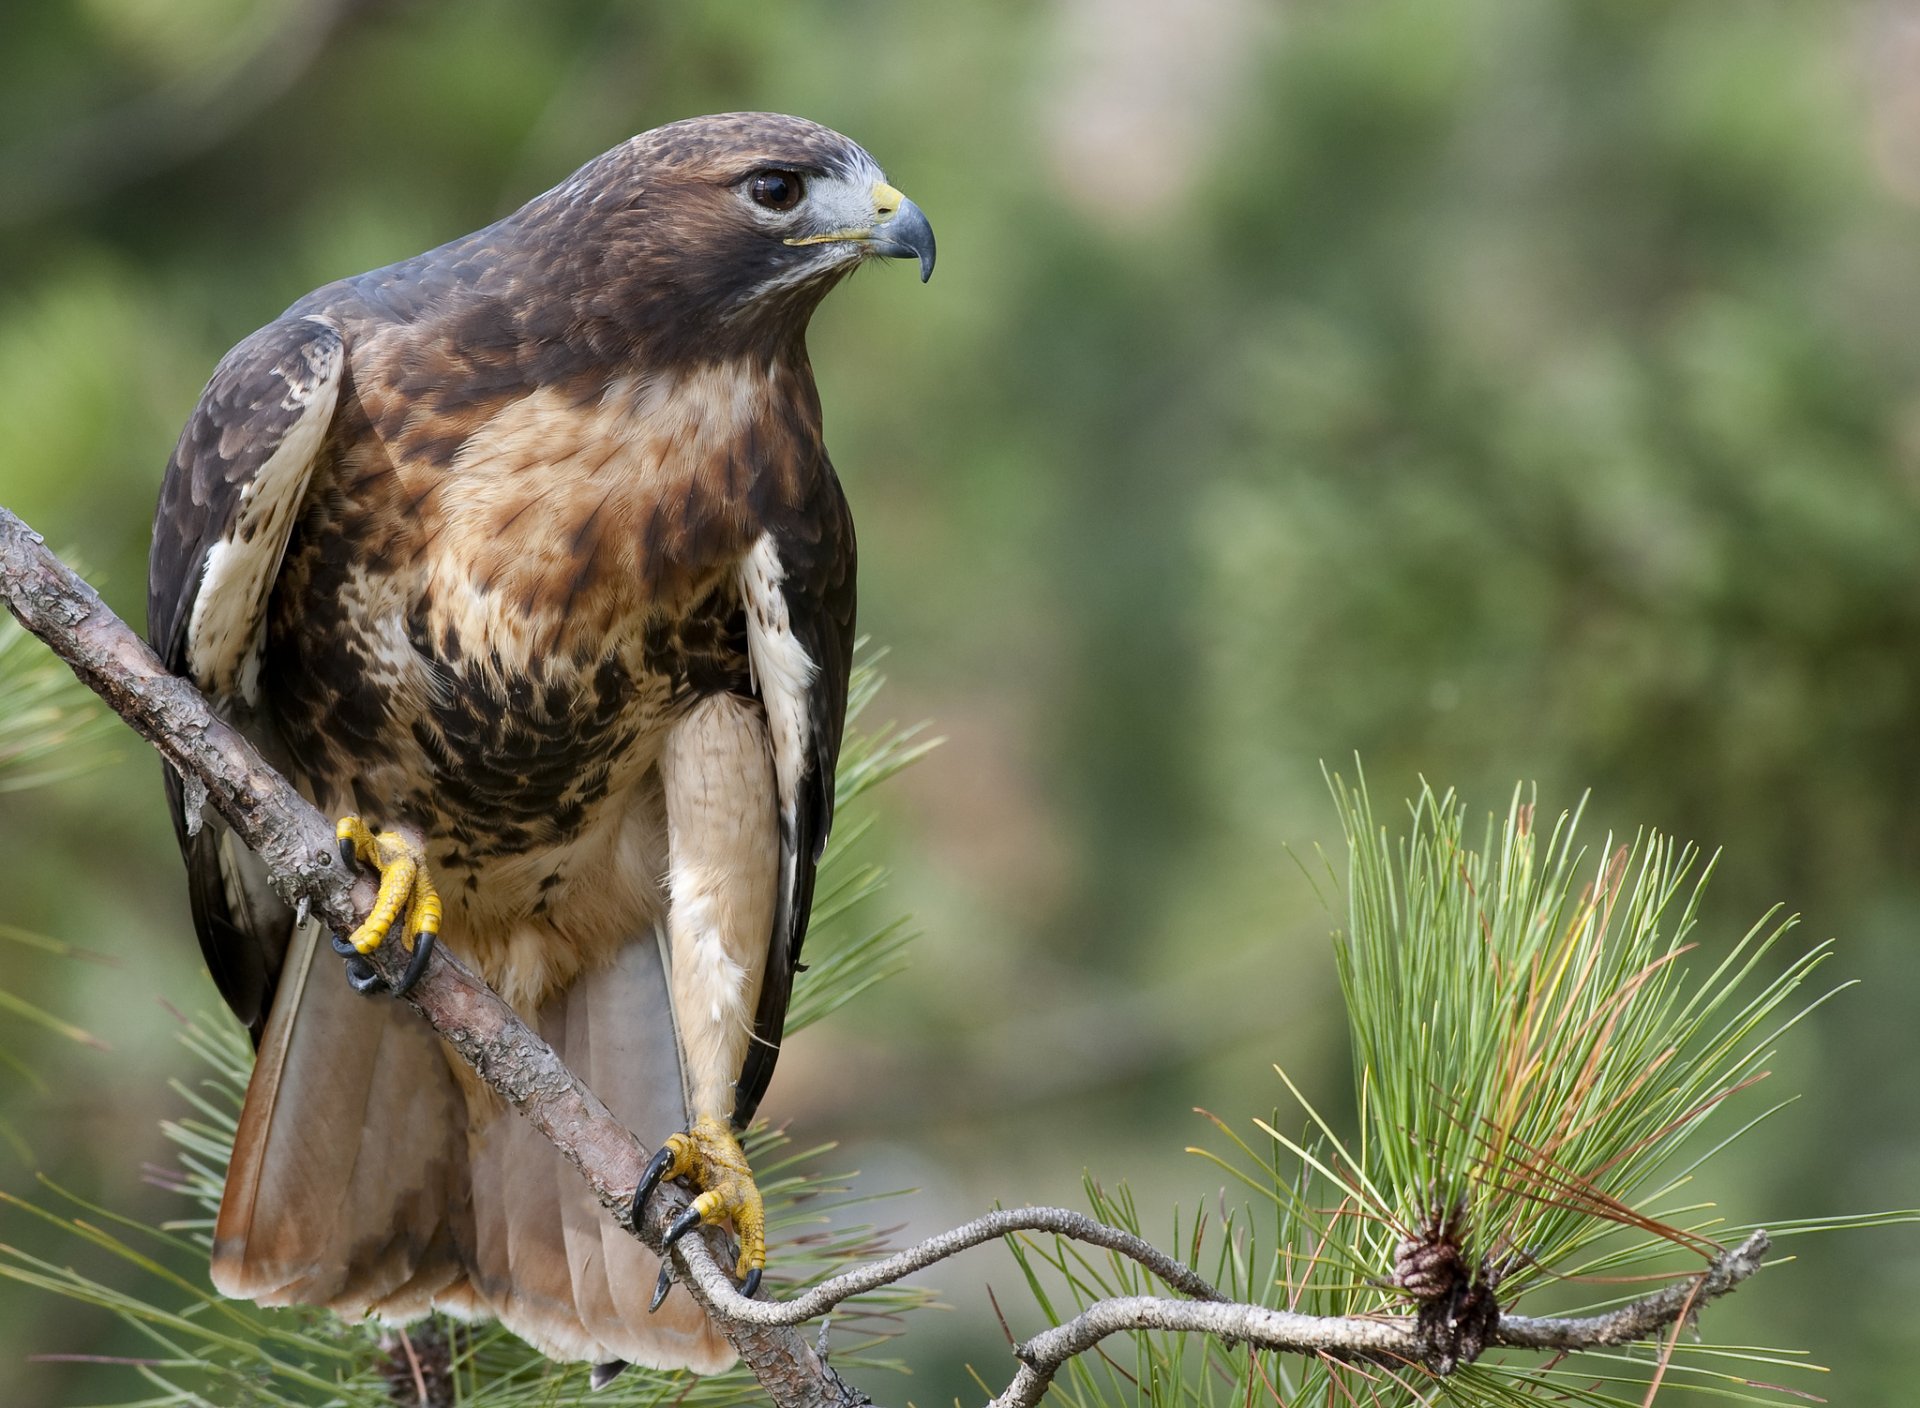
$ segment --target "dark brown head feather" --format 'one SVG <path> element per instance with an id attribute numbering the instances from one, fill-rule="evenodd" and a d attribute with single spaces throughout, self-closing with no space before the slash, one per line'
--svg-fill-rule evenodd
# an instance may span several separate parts
<path id="1" fill-rule="evenodd" d="M 642 134 L 585 164 L 568 179 L 494 225 L 422 255 L 316 291 L 290 311 L 328 310 L 343 321 L 435 323 L 447 333 L 433 342 L 457 351 L 463 365 L 412 368 L 409 389 L 456 381 L 471 389 L 562 383 L 580 368 L 633 362 L 655 367 L 759 357 L 769 361 L 798 355 L 807 322 L 819 301 L 856 263 L 843 246 L 788 244 L 755 213 L 740 188 L 755 172 L 776 168 L 824 177 L 882 178 L 878 165 L 853 141 L 816 123 L 779 114 L 743 113 L 687 119 Z M 772 282 L 782 285 L 763 299 L 755 296 Z"/>

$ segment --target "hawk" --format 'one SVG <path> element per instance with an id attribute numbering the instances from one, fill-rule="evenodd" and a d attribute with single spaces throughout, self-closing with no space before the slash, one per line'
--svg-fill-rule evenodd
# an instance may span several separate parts
<path id="1" fill-rule="evenodd" d="M 435 936 L 479 971 L 659 1156 L 639 1197 L 661 1176 L 688 1178 L 704 1221 L 732 1221 L 750 1290 L 765 1257 L 761 1201 L 736 1141 L 771 1079 L 831 812 L 855 624 L 855 544 L 849 511 L 826 452 L 804 334 L 822 296 L 870 257 L 935 258 L 931 227 L 860 146 L 821 125 L 777 114 L 734 114 L 681 121 L 631 139 L 494 225 L 413 258 L 317 289 L 232 349 L 217 366 L 181 436 L 158 498 L 148 618 L 154 646 L 339 823 L 343 856 L 379 872 L 380 896 L 366 927 L 330 942 L 278 899 L 259 862 L 213 819 L 185 816 L 180 779 L 167 778 L 198 937 L 213 978 L 257 1052 L 214 1236 L 212 1278 L 226 1295 L 404 1320 L 431 1310 L 494 1318 L 556 1359 L 718 1371 L 733 1354 L 686 1296 L 648 1314 L 660 1263 L 608 1217 L 553 1149 L 486 1090 L 404 1003 L 365 1000 L 381 983 L 362 956 L 403 923 L 418 971 Z"/>

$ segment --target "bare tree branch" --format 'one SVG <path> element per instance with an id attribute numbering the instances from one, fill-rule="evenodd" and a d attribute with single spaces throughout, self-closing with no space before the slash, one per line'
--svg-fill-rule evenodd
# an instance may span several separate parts
<path id="1" fill-rule="evenodd" d="M 1682 1318 L 1690 1318 L 1704 1303 L 1725 1294 L 1759 1270 L 1772 1243 L 1765 1230 L 1755 1230 L 1742 1244 L 1718 1254 L 1703 1273 L 1602 1315 L 1577 1318 L 1541 1318 L 1502 1314 L 1496 1335 L 1496 1343 L 1515 1348 L 1568 1351 L 1618 1345 L 1653 1338 Z"/>
<path id="2" fill-rule="evenodd" d="M 998 1211 L 887 1258 L 836 1276 L 787 1303 L 743 1298 L 703 1237 L 688 1237 L 673 1252 L 689 1291 L 715 1320 L 778 1408 L 846 1408 L 866 1402 L 794 1328 L 853 1296 L 894 1282 L 976 1245 L 1022 1231 L 1066 1236 L 1129 1257 L 1191 1300 L 1125 1296 L 1102 1301 L 1016 1349 L 1022 1368 L 991 1408 L 1032 1408 L 1063 1365 L 1117 1331 L 1154 1330 L 1202 1333 L 1278 1351 L 1328 1355 L 1444 1372 L 1461 1358 L 1443 1330 L 1407 1316 L 1313 1317 L 1230 1301 L 1191 1269 L 1135 1236 L 1063 1208 L 1028 1208 Z M 0 507 L 0 591 L 13 613 L 171 763 L 269 867 L 280 893 L 341 933 L 355 928 L 372 902 L 372 881 L 348 876 L 338 862 L 333 826 L 265 762 L 246 739 L 217 716 L 191 684 L 168 673 L 153 652 L 17 517 Z M 647 1152 L 505 1002 L 442 946 L 407 999 L 488 1084 L 535 1125 L 582 1174 L 601 1202 L 624 1227 Z M 1565 1351 L 1645 1339 L 1683 1320 L 1757 1271 L 1770 1242 L 1758 1231 L 1692 1278 L 1604 1315 L 1574 1320 L 1497 1315 L 1485 1342 L 1490 1346 Z M 687 1198 L 678 1188 L 662 1188 L 634 1233 L 656 1253 Z M 384 977 L 398 979 L 407 955 L 392 942 L 371 956 Z"/>
<path id="3" fill-rule="evenodd" d="M 1151 1296 L 1106 1299 L 1015 1349 L 1022 1366 L 1011 1385 L 988 1408 L 1031 1408 L 1040 1401 L 1061 1366 L 1115 1332 L 1148 1330 L 1197 1332 L 1270 1350 L 1374 1361 L 1431 1370 L 1446 1351 L 1406 1317 L 1316 1317 L 1247 1304 L 1175 1301 Z M 1710 1299 L 1726 1293 L 1759 1269 L 1771 1242 L 1764 1230 L 1756 1230 L 1743 1244 L 1718 1255 L 1704 1272 L 1606 1315 L 1579 1319 L 1501 1317 L 1490 1339 L 1490 1347 L 1578 1350 L 1644 1339 L 1688 1316 Z"/>
<path id="4" fill-rule="evenodd" d="M 1066 1237 L 1128 1256 L 1180 1292 L 1206 1302 L 1224 1302 L 1228 1298 L 1192 1270 L 1140 1238 L 1071 1210 L 1052 1207 L 1029 1207 L 994 1212 L 889 1257 L 831 1278 L 789 1302 L 747 1301 L 717 1267 L 712 1268 L 712 1282 L 702 1288 L 733 1317 L 759 1325 L 796 1325 L 816 1318 L 852 1296 L 890 1284 L 967 1249 L 1018 1232 L 1044 1232 Z M 694 1277 L 707 1281 L 706 1268 L 695 1268 Z"/>

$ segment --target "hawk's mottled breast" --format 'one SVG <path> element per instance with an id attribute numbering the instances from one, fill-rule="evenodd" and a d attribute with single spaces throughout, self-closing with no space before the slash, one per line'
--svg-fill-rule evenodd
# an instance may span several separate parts
<path id="1" fill-rule="evenodd" d="M 653 762 L 664 731 L 691 700 L 722 689 L 750 693 L 744 621 L 732 569 L 770 522 L 795 515 L 826 489 L 813 390 L 782 365 L 738 362 L 611 379 L 597 386 L 539 387 L 468 413 L 464 434 L 422 441 L 408 394 L 380 376 L 380 366 L 413 364 L 374 337 L 384 359 L 348 386 L 320 477 L 290 541 L 267 635 L 269 702 L 316 789 L 373 815 L 419 827 L 450 888 L 473 882 L 481 861 L 569 842 L 607 797 L 629 789 Z"/>

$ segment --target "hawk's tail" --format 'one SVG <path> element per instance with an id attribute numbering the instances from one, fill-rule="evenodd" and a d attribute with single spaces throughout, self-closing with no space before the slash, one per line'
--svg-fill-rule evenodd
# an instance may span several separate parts
<path id="1" fill-rule="evenodd" d="M 415 1318 L 435 1306 L 466 1317 L 497 1316 L 506 1327 L 555 1358 L 716 1371 L 732 1363 L 733 1352 L 686 1295 L 672 1294 L 655 1315 L 646 1313 L 659 1262 L 604 1213 L 579 1176 L 533 1128 L 483 1093 L 470 1101 L 437 1038 L 407 1005 L 354 995 L 314 927 L 294 938 L 249 1088 L 215 1234 L 212 1279 L 223 1293 L 268 1304 L 321 1304 L 349 1317 Z M 651 1147 L 687 1124 L 667 979 L 652 935 L 626 946 L 611 966 L 581 978 L 539 1012 L 539 1030 L 574 1071 Z"/>
<path id="2" fill-rule="evenodd" d="M 460 1247 L 471 1239 L 459 1216 L 468 1205 L 465 1140 L 447 1135 L 465 1124 L 466 1105 L 431 1031 L 403 1004 L 367 1001 L 350 991 L 336 961 L 315 962 L 316 950 L 326 950 L 318 925 L 307 925 L 292 939 L 241 1115 L 214 1239 L 212 1278 L 222 1293 L 268 1304 L 318 1304 L 355 1316 L 382 1302 L 418 1314 L 428 1308 L 434 1294 L 464 1274 Z"/>
<path id="3" fill-rule="evenodd" d="M 617 1359 L 654 1367 L 717 1372 L 735 1359 L 730 1346 L 683 1291 L 670 1295 L 655 1315 L 647 1311 L 659 1271 L 659 1260 L 609 1219 L 579 1175 L 529 1123 L 509 1112 L 489 1124 L 475 1142 L 472 1163 L 475 1252 L 471 1281 L 478 1299 L 510 1329 L 555 1358 L 603 1362 Z M 652 935 L 625 946 L 611 966 L 582 976 L 540 1010 L 539 1031 L 568 1065 L 650 1149 L 688 1124 L 668 983 L 658 942 Z"/>

